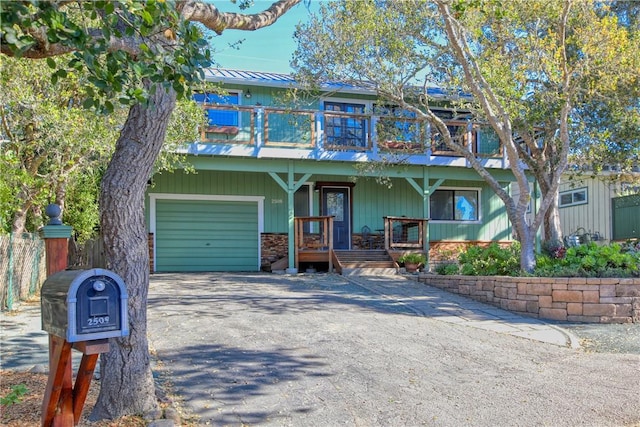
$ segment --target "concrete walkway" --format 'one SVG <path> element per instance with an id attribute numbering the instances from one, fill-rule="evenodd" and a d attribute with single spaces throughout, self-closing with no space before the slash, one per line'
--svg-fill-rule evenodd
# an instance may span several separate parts
<path id="1" fill-rule="evenodd" d="M 395 301 L 399 304 L 403 304 L 418 315 L 429 317 L 436 320 L 529 339 L 556 345 L 579 348 L 579 339 L 569 331 L 534 318 L 525 317 L 502 309 L 416 282 L 410 278 L 394 276 L 377 277 L 367 276 L 360 277 L 344 277 L 349 281 L 378 295 Z"/>

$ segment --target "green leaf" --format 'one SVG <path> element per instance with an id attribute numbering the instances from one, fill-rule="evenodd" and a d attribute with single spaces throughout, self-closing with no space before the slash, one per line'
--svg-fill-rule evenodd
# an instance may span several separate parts
<path id="1" fill-rule="evenodd" d="M 151 14 L 146 10 L 144 11 L 143 11 L 141 15 L 146 24 L 150 26 L 153 25 L 153 18 Z"/>
<path id="2" fill-rule="evenodd" d="M 46 60 L 48 66 L 53 69 L 56 69 L 57 67 L 56 60 L 50 57 Z"/>

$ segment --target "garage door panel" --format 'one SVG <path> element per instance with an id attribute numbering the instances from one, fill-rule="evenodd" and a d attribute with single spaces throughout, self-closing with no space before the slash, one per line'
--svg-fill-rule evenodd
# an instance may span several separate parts
<path id="1" fill-rule="evenodd" d="M 156 271 L 254 271 L 258 270 L 259 246 L 258 208 L 256 202 L 247 202 L 204 200 L 156 200 Z"/>
<path id="2" fill-rule="evenodd" d="M 218 240 L 222 239 L 225 240 L 229 239 L 238 240 L 248 239 L 252 241 L 255 240 L 255 232 L 250 236 L 246 236 L 248 230 L 234 229 L 236 230 L 226 230 L 213 232 L 209 231 L 193 232 L 194 231 L 186 232 L 173 232 L 173 231 L 163 234 L 163 238 L 169 241 L 182 242 L 186 244 L 190 242 L 201 241 L 203 245 L 207 243 L 208 240 Z"/>

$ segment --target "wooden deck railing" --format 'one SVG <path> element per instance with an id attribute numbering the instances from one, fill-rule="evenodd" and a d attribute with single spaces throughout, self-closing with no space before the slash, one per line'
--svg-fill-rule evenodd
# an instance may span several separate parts
<path id="1" fill-rule="evenodd" d="M 295 247 L 295 268 L 298 269 L 301 262 L 328 262 L 329 271 L 333 271 L 333 216 L 311 216 L 307 217 L 294 217 Z M 304 227 L 309 223 L 309 227 Z"/>
<path id="2" fill-rule="evenodd" d="M 413 218 L 390 216 L 384 216 L 384 230 L 385 248 L 387 251 L 392 250 L 408 250 L 412 249 L 421 251 L 425 249 L 426 229 L 428 223 L 428 219 L 422 218 Z"/>
<path id="3" fill-rule="evenodd" d="M 203 109 L 238 113 L 237 125 L 227 126 L 207 126 L 201 129 L 201 142 L 241 145 L 253 145 L 260 144 L 271 147 L 316 149 L 320 138 L 324 151 L 371 151 L 376 147 L 380 152 L 406 154 L 424 154 L 428 152 L 434 156 L 460 157 L 445 145 L 440 135 L 431 130 L 424 120 L 409 118 L 340 112 L 291 109 L 259 106 L 239 106 L 204 104 Z M 469 122 L 458 120 L 445 120 L 453 136 L 478 157 L 487 157 L 500 158 L 504 154 L 496 139 L 483 134 L 478 134 L 482 129 L 477 125 L 469 126 Z M 317 129 L 324 129 L 318 137 Z"/>

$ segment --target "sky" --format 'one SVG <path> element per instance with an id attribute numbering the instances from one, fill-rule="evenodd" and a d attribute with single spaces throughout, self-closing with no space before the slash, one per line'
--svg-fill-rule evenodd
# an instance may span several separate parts
<path id="1" fill-rule="evenodd" d="M 283 73 L 288 73 L 292 71 L 289 64 L 296 47 L 293 35 L 297 23 L 309 21 L 310 12 L 316 12 L 319 8 L 319 3 L 327 0 L 312 0 L 308 8 L 304 1 L 295 6 L 271 26 L 254 31 L 227 30 L 220 36 L 214 35 L 211 43 L 215 51 L 213 57 L 220 67 L 250 71 L 257 71 Z M 245 11 L 240 11 L 239 7 L 228 0 L 216 0 L 215 5 L 222 11 L 254 14 L 266 9 L 272 4 L 272 0 L 255 0 L 254 5 Z M 228 46 L 240 40 L 244 40 L 237 49 Z"/>

